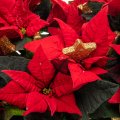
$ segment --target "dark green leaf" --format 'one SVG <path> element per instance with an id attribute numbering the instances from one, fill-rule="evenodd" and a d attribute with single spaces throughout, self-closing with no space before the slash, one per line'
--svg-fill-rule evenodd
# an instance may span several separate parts
<path id="1" fill-rule="evenodd" d="M 103 118 L 111 118 L 116 117 L 114 118 L 119 117 L 120 117 L 119 109 L 119 105 L 113 105 L 106 102 L 100 106 L 94 113 L 89 116 L 92 116 L 90 117 L 94 119 Z"/>
<path id="2" fill-rule="evenodd" d="M 24 45 L 28 42 L 30 42 L 32 39 L 28 37 L 24 37 L 24 39 L 23 40 L 19 40 L 13 43 L 16 45 L 16 50 L 23 50 L 24 49 Z"/>
<path id="3" fill-rule="evenodd" d="M 99 108 L 101 104 L 102 104 L 106 101 L 116 92 L 119 87 L 118 85 L 111 82 L 106 81 L 102 80 L 98 81 L 97 81 L 89 84 L 80 89 L 78 93 L 77 91 L 76 98 L 77 102 L 80 108 L 83 113 L 83 120 L 88 120 L 89 117 L 87 115 L 94 112 L 95 110 Z"/>
<path id="4" fill-rule="evenodd" d="M 27 71 L 27 65 L 29 61 L 28 59 L 22 57 L 14 56 L 0 56 L 0 71 L 3 70 L 16 70 Z M 8 76 L 1 72 L 0 73 L 0 87 L 2 87 L 8 83 L 10 79 Z"/>
<path id="5" fill-rule="evenodd" d="M 40 16 L 41 18 L 46 20 L 50 12 L 51 8 L 51 4 L 50 0 L 42 0 L 40 5 L 38 5 L 34 12 Z"/>
<path id="6" fill-rule="evenodd" d="M 103 5 L 103 3 L 101 2 L 91 1 L 93 2 L 89 1 L 87 4 L 88 6 L 92 11 L 92 13 L 88 13 L 88 14 L 83 13 L 82 16 L 88 21 L 92 19 L 101 9 L 101 8 Z"/>
<path id="7" fill-rule="evenodd" d="M 14 116 L 9 120 L 23 120 L 25 119 L 21 116 Z"/>

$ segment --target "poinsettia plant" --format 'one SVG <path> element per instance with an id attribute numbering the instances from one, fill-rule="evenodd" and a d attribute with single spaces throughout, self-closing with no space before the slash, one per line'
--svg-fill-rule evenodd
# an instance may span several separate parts
<path id="1" fill-rule="evenodd" d="M 119 36 L 119 23 L 120 25 L 119 16 L 120 11 L 119 0 L 74 0 L 68 4 L 61 0 L 1 0 L 0 9 L 0 103 L 0 115 L 2 120 L 17 119 L 21 116 L 21 119 L 30 120 L 76 120 L 101 119 L 115 117 L 119 117 L 120 92 L 119 83 L 119 57 L 120 53 Z"/>

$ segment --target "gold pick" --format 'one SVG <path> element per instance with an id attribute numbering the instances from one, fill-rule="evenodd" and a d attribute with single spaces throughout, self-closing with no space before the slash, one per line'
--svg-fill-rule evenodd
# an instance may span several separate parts
<path id="1" fill-rule="evenodd" d="M 41 38 L 41 36 L 39 32 L 37 32 L 34 36 L 34 40 L 42 39 Z"/>
<path id="2" fill-rule="evenodd" d="M 0 50 L 4 56 L 5 55 L 11 53 L 15 51 L 15 45 L 12 44 L 6 36 L 4 36 L 0 38 Z"/>
<path id="3" fill-rule="evenodd" d="M 96 48 L 96 43 L 95 42 L 83 43 L 82 40 L 78 39 L 76 41 L 72 46 L 64 48 L 63 48 L 62 52 L 64 52 L 62 53 L 68 56 L 78 62 L 83 59 L 84 59 L 89 56 L 91 52 L 93 52 Z"/>
<path id="4" fill-rule="evenodd" d="M 77 5 L 78 9 L 80 9 L 83 13 L 88 14 L 92 13 L 93 12 L 90 7 L 89 8 L 87 1 L 86 3 L 78 5 L 78 7 Z"/>

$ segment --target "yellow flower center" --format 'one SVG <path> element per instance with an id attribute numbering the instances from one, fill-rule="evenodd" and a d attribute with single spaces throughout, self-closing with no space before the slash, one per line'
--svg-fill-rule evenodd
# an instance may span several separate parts
<path id="1" fill-rule="evenodd" d="M 42 92 L 43 92 L 43 94 L 47 95 L 51 93 L 52 89 L 50 88 L 44 88 Z"/>
<path id="2" fill-rule="evenodd" d="M 27 34 L 26 33 L 26 29 L 25 28 L 21 28 L 21 30 L 20 30 L 23 35 Z"/>

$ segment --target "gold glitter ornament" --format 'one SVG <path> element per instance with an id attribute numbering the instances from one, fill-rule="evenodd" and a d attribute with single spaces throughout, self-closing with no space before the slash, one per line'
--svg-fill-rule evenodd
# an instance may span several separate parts
<path id="1" fill-rule="evenodd" d="M 120 120 L 120 118 L 113 118 L 110 120 Z"/>
<path id="2" fill-rule="evenodd" d="M 62 52 L 64 52 L 62 53 L 68 56 L 78 62 L 83 59 L 84 59 L 90 55 L 92 51 L 93 52 L 96 48 L 96 43 L 95 42 L 83 43 L 82 40 L 78 39 L 76 41 L 72 46 L 64 48 L 63 48 Z"/>
<path id="3" fill-rule="evenodd" d="M 90 7 L 89 7 L 87 2 L 83 4 L 81 4 L 77 6 L 79 10 L 80 9 L 84 14 L 89 14 L 93 12 Z"/>
<path id="4" fill-rule="evenodd" d="M 11 53 L 15 51 L 15 45 L 12 44 L 6 36 L 4 36 L 0 38 L 0 50 L 3 55 L 6 55 Z"/>
<path id="5" fill-rule="evenodd" d="M 41 36 L 39 32 L 38 32 L 35 34 L 33 39 L 36 40 L 41 39 Z"/>

